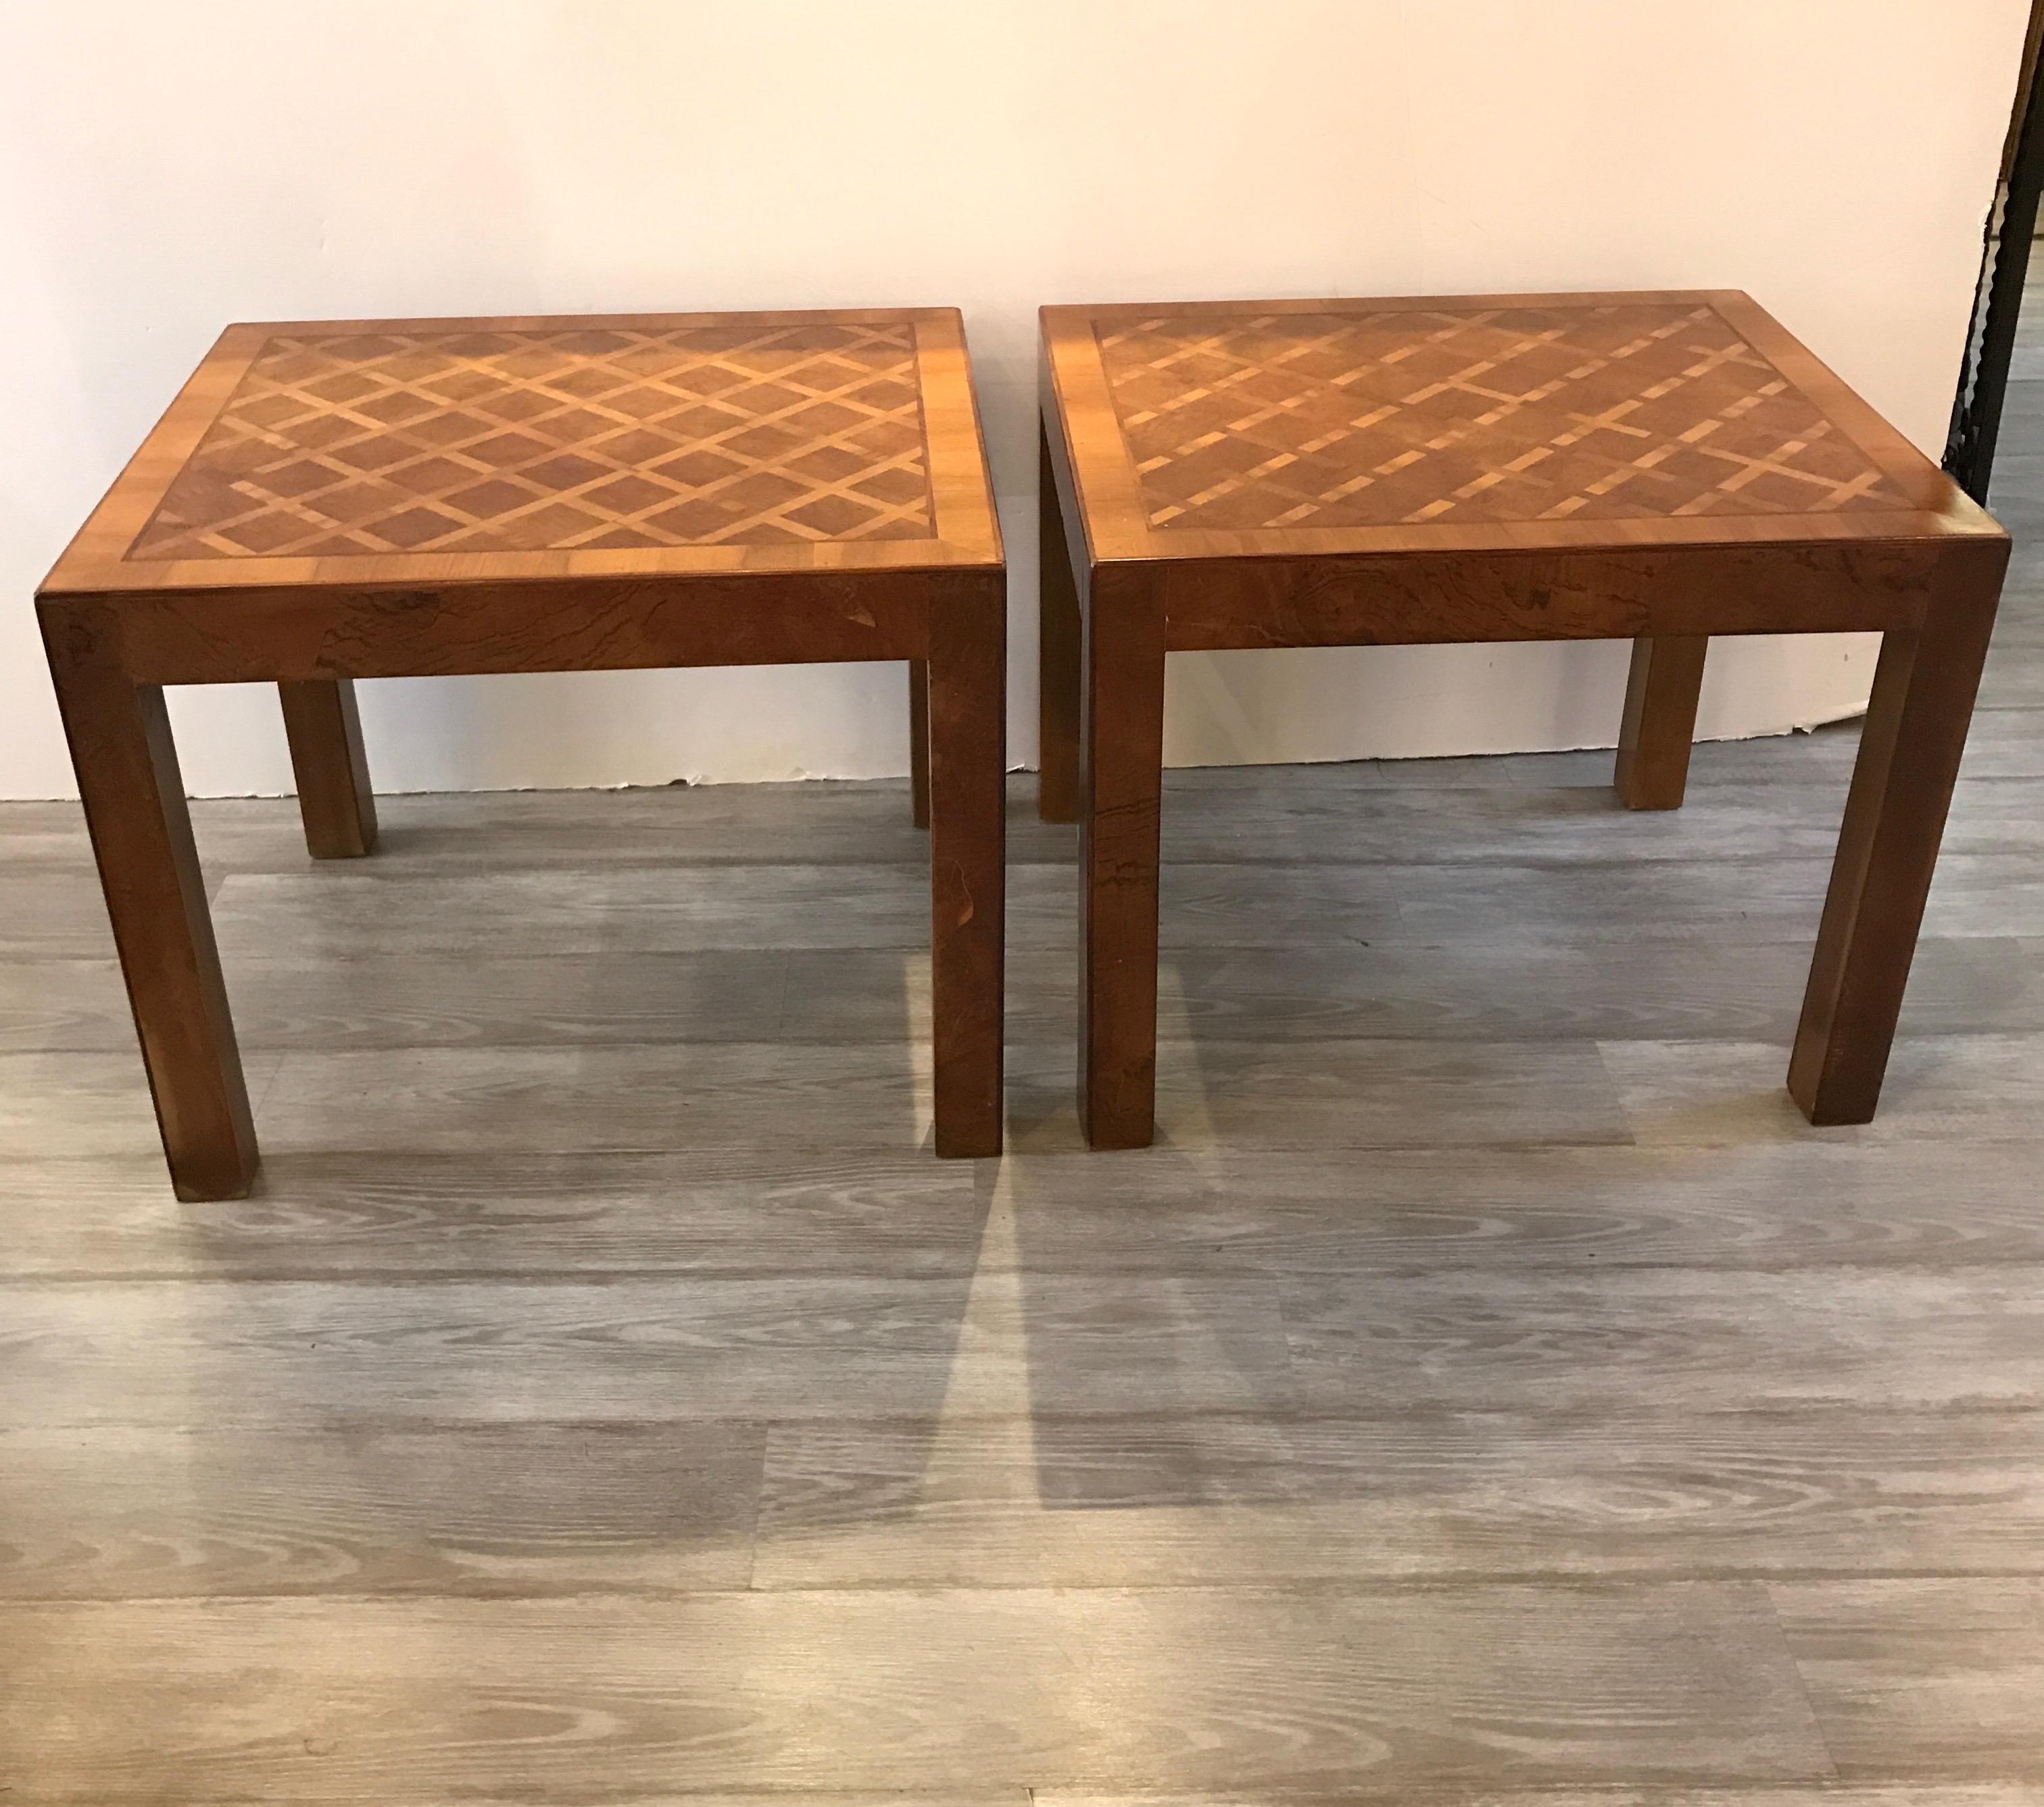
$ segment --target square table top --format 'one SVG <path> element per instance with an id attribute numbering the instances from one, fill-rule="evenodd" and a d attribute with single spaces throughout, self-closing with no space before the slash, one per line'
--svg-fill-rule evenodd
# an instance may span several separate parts
<path id="1" fill-rule="evenodd" d="M 1752 300 L 1737 290 L 1055 306 L 1043 309 L 1047 394 L 1058 416 L 1089 548 L 1101 561 L 1469 550 L 1487 551 L 1999 535 L 2001 530 L 1936 467 Z"/>
<path id="2" fill-rule="evenodd" d="M 60 561 L 44 593 L 338 586 L 999 565 L 1001 547 L 957 310 L 911 309 L 238 324 L 225 331 Z"/>

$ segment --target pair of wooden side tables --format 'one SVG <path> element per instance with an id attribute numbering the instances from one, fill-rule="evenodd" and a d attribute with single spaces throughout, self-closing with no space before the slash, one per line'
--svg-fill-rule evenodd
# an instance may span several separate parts
<path id="1" fill-rule="evenodd" d="M 355 677 L 836 661 L 909 661 L 916 815 L 932 830 L 935 1139 L 939 1154 L 986 1157 L 1001 1147 L 1005 606 L 1003 557 L 959 314 L 919 310 L 257 324 L 229 328 L 70 547 L 38 595 L 41 623 L 175 1189 L 186 1199 L 241 1195 L 257 1171 L 256 1138 L 161 687 L 277 681 L 313 855 L 367 854 L 375 823 L 351 682 Z M 1139 1147 L 1154 1134 L 1162 705 L 1166 654 L 1196 649 L 1609 638 L 1635 641 L 1616 782 L 1634 807 L 1680 803 L 1708 635 L 1879 629 L 1884 644 L 1788 1083 L 1813 1122 L 1862 1122 L 1874 1111 L 2009 552 L 2002 530 L 1755 304 L 1737 292 L 1047 308 L 1042 386 L 1043 814 L 1080 823 L 1082 1120 L 1094 1146 Z"/>

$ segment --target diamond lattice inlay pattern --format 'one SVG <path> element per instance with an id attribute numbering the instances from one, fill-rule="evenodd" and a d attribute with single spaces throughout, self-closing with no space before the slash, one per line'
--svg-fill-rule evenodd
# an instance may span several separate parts
<path id="1" fill-rule="evenodd" d="M 1104 364 L 1151 528 L 1235 530 L 1796 514 L 1908 506 L 1864 452 L 1710 305 L 1639 305 L 1165 317 L 1099 324 Z"/>
<path id="2" fill-rule="evenodd" d="M 756 323 L 637 329 L 369 331 L 347 336 L 279 335 L 268 341 L 129 551 L 131 560 L 656 547 L 933 538 L 934 527 L 912 324 Z"/>

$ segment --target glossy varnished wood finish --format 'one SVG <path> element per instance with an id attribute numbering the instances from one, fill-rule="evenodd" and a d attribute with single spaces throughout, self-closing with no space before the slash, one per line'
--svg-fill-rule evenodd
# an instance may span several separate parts
<path id="1" fill-rule="evenodd" d="M 1616 760 L 1615 785 L 1620 800 L 1629 809 L 1678 808 L 1683 801 L 1697 708 L 1709 643 L 1704 636 L 1639 639 L 1634 644 Z"/>
<path id="2" fill-rule="evenodd" d="M 316 858 L 361 857 L 374 850 L 377 819 L 352 681 L 341 680 L 286 681 L 278 686 L 286 735 L 298 787 L 309 852 Z"/>
<path id="3" fill-rule="evenodd" d="M 1151 1140 L 1156 1078 L 1159 871 L 1166 622 L 1156 589 L 1141 574 L 1095 570 L 1088 581 L 1082 639 L 1079 842 L 1082 949 L 1079 1091 L 1082 1127 L 1093 1146 L 1120 1149 L 1144 1146 Z"/>
<path id="4" fill-rule="evenodd" d="M 931 857 L 932 875 L 932 993 L 936 1141 L 939 1154 L 963 1157 L 998 1154 L 1003 1132 L 1006 593 L 998 574 L 955 581 L 954 593 L 932 612 L 928 669 Z"/>
<path id="5" fill-rule="evenodd" d="M 1791 1093 L 1814 1123 L 1865 1123 L 1874 1115 L 1993 627 L 2002 575 L 2000 562 L 1965 561 L 1947 553 L 1931 606 L 1919 628 L 1885 635 L 1788 1077 Z"/>
<path id="6" fill-rule="evenodd" d="M 1351 531 L 1430 525 L 1530 527 L 1534 541 L 1558 525 L 1887 513 L 1911 506 L 1911 496 L 1756 340 L 1780 334 L 1741 296 L 1691 294 L 1217 304 L 1181 309 L 1132 306 L 1095 314 L 1094 343 L 1133 472 L 1144 525 L 1154 532 Z"/>
<path id="7" fill-rule="evenodd" d="M 912 820 L 918 827 L 928 828 L 929 823 L 929 761 L 928 676 L 927 662 L 919 659 L 909 662 L 910 775 Z"/>
<path id="8" fill-rule="evenodd" d="M 492 321 L 394 321 L 231 328 L 213 360 L 223 396 L 167 485 L 143 504 L 127 564 L 471 553 L 774 547 L 830 541 L 873 543 L 937 538 L 914 317 L 847 313 Z"/>
<path id="9" fill-rule="evenodd" d="M 1000 1167 L 927 1159 L 928 851 L 901 782 L 383 797 L 378 857 L 312 867 L 290 799 L 208 800 L 190 807 L 269 1148 L 254 1198 L 185 1204 L 168 1194 L 80 813 L 72 804 L 0 804 L 0 1783 L 22 1807 L 654 1803 L 714 1807 L 2035 1807 L 2044 1794 L 2038 1584 L 2044 1569 L 2044 444 L 2012 422 L 1995 505 L 2019 539 L 1877 1123 L 1812 1134 L 1777 1088 L 1860 729 L 1698 746 L 1683 811 L 1620 815 L 1607 752 L 1165 773 L 1158 1146 L 1108 1158 L 1086 1152 L 1070 1095 L 1076 946 L 1072 834 L 1035 820 L 1033 778 L 1010 784 L 1010 1139 Z"/>
<path id="10" fill-rule="evenodd" d="M 985 675 L 1005 636 L 985 601 L 1002 562 L 959 315 L 926 310 L 252 324 L 229 328 L 57 564 L 37 597 L 115 915 L 136 917 L 118 941 L 179 1189 L 198 1197 L 245 1191 L 256 1166 L 246 1101 L 179 797 L 159 687 L 266 679 L 279 684 L 311 853 L 332 858 L 368 852 L 376 823 L 351 681 L 361 677 L 863 660 L 910 661 L 915 819 L 933 821 L 939 1141 L 947 1153 L 998 1149 L 1001 885 L 999 700 Z M 179 900 L 157 932 L 128 897 Z M 104 793 L 122 782 L 138 786 L 132 808 Z M 993 697 L 993 727 L 965 720 Z"/>
<path id="11" fill-rule="evenodd" d="M 1619 817 L 1605 754 L 1165 773 L 1158 1146 L 1109 1158 L 1085 1150 L 1072 1105 L 1073 841 L 1011 786 L 1011 1136 L 1000 1165 L 927 1160 L 928 854 L 901 783 L 386 798 L 378 858 L 310 868 L 289 799 L 193 804 L 269 1149 L 252 1199 L 181 1204 L 167 1194 L 75 808 L 0 807 L 0 1781 L 26 1805 L 664 1801 L 773 1807 L 1275 1801 L 1583 1807 L 2034 1807 L 2044 1692 L 2034 1597 L 2044 1563 L 2044 1221 L 2035 1208 L 2044 999 L 2036 983 L 2040 718 L 2021 704 L 1983 714 L 1992 775 L 1963 777 L 1881 1121 L 1870 1134 L 1810 1134 L 1772 1089 L 1858 731 L 1700 747 L 1685 811 Z M 2037 577 L 2014 587 L 1992 674 L 2013 694 L 2043 643 Z"/>
<path id="12" fill-rule="evenodd" d="M 1079 817 L 1082 619 L 1065 512 L 1045 429 L 1039 431 L 1039 813 L 1046 822 L 1075 822 Z"/>
<path id="13" fill-rule="evenodd" d="M 1704 647 L 1712 634 L 1880 630 L 1903 643 L 1984 645 L 2008 546 L 2000 528 L 1748 297 L 1717 292 L 1117 305 L 1043 309 L 1045 495 L 1057 497 L 1082 623 L 1082 719 L 1070 725 L 1050 700 L 1066 689 L 1056 634 L 1045 634 L 1046 814 L 1078 762 L 1087 934 L 1081 1072 L 1101 1145 L 1140 1145 L 1151 1134 L 1155 1002 L 1132 973 L 1155 949 L 1155 832 L 1136 826 L 1157 795 L 1147 771 L 1161 718 L 1163 654 L 1170 650 L 1598 638 L 1636 643 L 1617 774 L 1622 798 L 1642 809 L 1679 803 Z M 1972 696 L 1954 650 L 1896 713 L 1893 781 L 1872 742 L 1799 1042 L 1793 1094 L 1823 1122 L 1870 1114 Z M 1046 616 L 1070 608 L 1047 544 Z M 1098 758 L 1107 775 L 1089 788 L 1083 769 Z M 1858 1075 L 1817 1084 L 1818 1066 Z"/>
<path id="14" fill-rule="evenodd" d="M 136 683 L 120 660 L 117 626 L 106 608 L 77 609 L 42 620 L 47 651 L 173 1184 L 182 1199 L 237 1197 L 248 1191 L 258 1163 L 251 1110 L 191 829 L 186 797 L 160 686 Z"/>

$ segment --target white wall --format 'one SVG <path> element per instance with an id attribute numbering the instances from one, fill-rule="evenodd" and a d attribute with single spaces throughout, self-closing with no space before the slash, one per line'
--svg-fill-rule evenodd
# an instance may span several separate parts
<path id="1" fill-rule="evenodd" d="M 1748 287 L 1929 451 L 1941 446 L 2027 6 L 2019 0 L 0 0 L 0 796 L 58 796 L 71 786 L 28 600 L 33 585 L 221 325 L 232 318 L 936 302 L 964 307 L 982 385 L 1014 573 L 1012 754 L 1034 761 L 1033 309 L 1043 301 L 1662 286 Z M 869 774 L 905 769 L 904 685 L 898 666 L 386 682 L 363 687 L 378 785 L 389 789 Z M 1604 646 L 1214 654 L 1173 661 L 1169 749 L 1181 762 L 1607 745 L 1615 735 L 1624 650 Z M 1872 670 L 1865 642 L 1725 643 L 1714 658 L 1702 731 L 1750 733 L 1851 712 Z M 200 793 L 290 788 L 274 698 L 253 689 L 175 699 L 187 781 Z"/>

